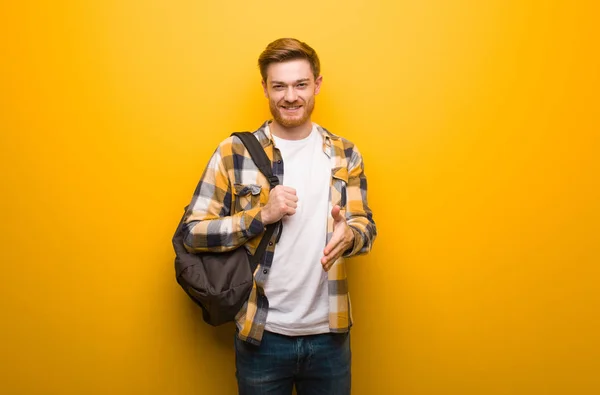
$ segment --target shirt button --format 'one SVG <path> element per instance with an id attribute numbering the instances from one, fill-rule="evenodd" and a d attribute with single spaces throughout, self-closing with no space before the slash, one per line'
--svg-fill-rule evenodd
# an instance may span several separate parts
<path id="1" fill-rule="evenodd" d="M 273 242 L 269 242 L 269 246 L 272 246 L 273 244 Z"/>
<path id="2" fill-rule="evenodd" d="M 268 272 L 267 268 L 266 270 L 265 268 L 263 271 L 264 274 L 267 274 Z"/>
<path id="3" fill-rule="evenodd" d="M 280 164 L 283 162 L 280 160 L 278 160 L 277 163 Z"/>

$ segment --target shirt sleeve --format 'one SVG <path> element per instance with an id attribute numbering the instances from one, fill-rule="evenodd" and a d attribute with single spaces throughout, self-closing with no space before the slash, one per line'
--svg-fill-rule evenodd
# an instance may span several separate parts
<path id="1" fill-rule="evenodd" d="M 248 210 L 231 214 L 232 188 L 228 172 L 224 164 L 221 145 L 212 156 L 196 188 L 191 202 L 185 215 L 185 230 L 184 245 L 189 252 L 223 252 L 235 249 L 250 239 L 262 233 L 264 228 L 261 218 L 261 207 L 254 207 Z"/>
<path id="2" fill-rule="evenodd" d="M 348 166 L 348 181 L 346 191 L 347 196 L 346 215 L 347 222 L 354 235 L 354 245 L 343 254 L 344 257 L 348 257 L 368 253 L 371 249 L 377 234 L 377 230 L 373 217 L 372 212 L 368 205 L 367 196 L 367 180 L 364 170 L 364 165 L 362 157 L 356 146 L 353 146 L 351 155 Z"/>

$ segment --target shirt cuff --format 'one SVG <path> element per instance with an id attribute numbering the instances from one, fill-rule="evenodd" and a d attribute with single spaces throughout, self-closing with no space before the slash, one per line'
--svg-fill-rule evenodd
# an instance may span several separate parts
<path id="1" fill-rule="evenodd" d="M 242 229 L 245 229 L 245 233 L 246 237 L 251 238 L 260 235 L 264 230 L 264 225 L 262 221 L 261 214 L 261 207 L 255 207 L 253 208 L 242 212 Z"/>
<path id="2" fill-rule="evenodd" d="M 347 249 L 342 255 L 345 258 L 350 257 L 357 254 L 362 248 L 364 244 L 364 241 L 362 235 L 357 229 L 350 225 L 348 225 L 351 230 L 353 233 L 354 237 L 354 241 L 353 246 Z"/>

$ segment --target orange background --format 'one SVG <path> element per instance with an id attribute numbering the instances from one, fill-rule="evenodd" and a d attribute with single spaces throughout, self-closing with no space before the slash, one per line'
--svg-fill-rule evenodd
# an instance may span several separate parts
<path id="1" fill-rule="evenodd" d="M 312 44 L 321 57 L 324 80 L 314 119 L 325 127 L 354 141 L 365 156 L 371 204 L 380 233 L 371 255 L 349 261 L 355 323 L 353 330 L 353 394 L 462 395 L 600 394 L 599 295 L 600 232 L 599 7 L 594 1 L 401 1 L 205 2 L 156 0 L 116 2 L 3 2 L 0 6 L 0 117 L 2 306 L 0 392 L 4 394 L 235 394 L 232 327 L 210 329 L 175 283 L 170 238 L 212 151 L 230 132 L 257 128 L 269 115 L 256 64 L 259 53 L 273 38 L 293 36 Z"/>

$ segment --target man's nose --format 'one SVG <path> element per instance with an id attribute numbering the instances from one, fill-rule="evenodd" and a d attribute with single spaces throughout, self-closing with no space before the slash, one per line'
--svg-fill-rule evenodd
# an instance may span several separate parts
<path id="1" fill-rule="evenodd" d="M 296 101 L 297 97 L 297 94 L 294 88 L 295 87 L 288 87 L 285 93 L 284 99 L 288 102 L 292 103 Z"/>

